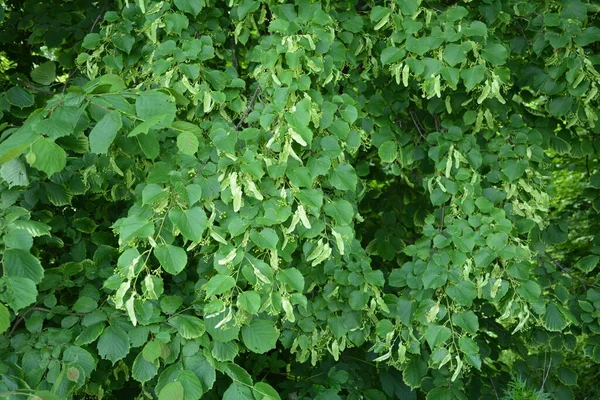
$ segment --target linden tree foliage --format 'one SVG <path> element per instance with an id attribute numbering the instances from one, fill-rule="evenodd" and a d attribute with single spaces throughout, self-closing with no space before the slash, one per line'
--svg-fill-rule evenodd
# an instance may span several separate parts
<path id="1" fill-rule="evenodd" d="M 41 9 L 33 2 L 5 2 L 0 19 L 3 39 L 16 29 L 29 45 L 23 59 L 12 47 L 3 54 L 0 154 L 0 334 L 0 396 L 10 398 L 147 398 L 170 399 L 386 398 L 469 399 L 510 397 L 517 387 L 558 399 L 580 398 L 591 393 L 600 358 L 600 239 L 597 228 L 600 192 L 598 97 L 600 29 L 597 4 L 581 0 L 372 1 L 176 0 L 120 0 L 97 3 L 53 0 Z M 48 21 L 61 21 L 66 27 L 43 34 Z"/>

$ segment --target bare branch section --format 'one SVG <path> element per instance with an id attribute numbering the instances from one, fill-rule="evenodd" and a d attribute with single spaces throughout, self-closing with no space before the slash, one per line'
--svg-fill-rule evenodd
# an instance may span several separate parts
<path id="1" fill-rule="evenodd" d="M 40 88 L 39 88 L 20 78 L 18 78 L 16 79 L 24 84 L 24 85 L 32 90 L 42 93 L 43 93 L 50 96 L 54 96 L 54 93 L 44 89 Z"/>
<path id="2" fill-rule="evenodd" d="M 253 110 L 256 99 L 258 95 L 261 91 L 262 90 L 259 84 L 256 89 L 251 98 L 247 108 L 235 128 L 236 132 L 242 126 L 245 120 L 251 111 Z"/>
<path id="3" fill-rule="evenodd" d="M 421 123 L 412 109 L 409 109 L 408 111 L 414 124 L 417 129 L 418 132 L 424 141 L 426 139 L 425 135 L 426 131 L 424 127 Z"/>

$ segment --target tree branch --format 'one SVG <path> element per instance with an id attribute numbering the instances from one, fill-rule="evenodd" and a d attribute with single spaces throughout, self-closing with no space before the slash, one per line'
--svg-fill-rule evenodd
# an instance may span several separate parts
<path id="1" fill-rule="evenodd" d="M 423 139 L 424 140 L 426 140 L 425 134 L 426 130 L 425 129 L 416 116 L 413 110 L 409 109 L 408 111 L 417 130 L 420 135 Z"/>
<path id="2" fill-rule="evenodd" d="M 235 128 L 236 132 L 242 126 L 245 120 L 249 114 L 253 109 L 256 99 L 259 93 L 262 89 L 261 88 L 259 84 L 251 98 L 247 108 Z"/>
<path id="3" fill-rule="evenodd" d="M 553 257 L 548 253 L 546 251 L 545 253 L 551 261 L 553 265 L 557 267 L 565 273 L 570 277 L 580 282 L 586 291 L 587 291 L 587 287 L 588 283 L 582 279 L 572 274 L 570 269 L 563 266 Z M 599 286 L 592 284 L 588 284 L 593 287 L 600 289 L 600 286 Z"/>
<path id="4" fill-rule="evenodd" d="M 20 78 L 18 78 L 16 79 L 24 84 L 24 85 L 32 90 L 42 93 L 43 93 L 50 96 L 54 96 L 54 93 L 44 89 L 40 88 L 39 88 Z"/>

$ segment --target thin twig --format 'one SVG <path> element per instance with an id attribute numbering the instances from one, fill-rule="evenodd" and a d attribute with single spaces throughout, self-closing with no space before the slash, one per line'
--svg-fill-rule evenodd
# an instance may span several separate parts
<path id="1" fill-rule="evenodd" d="M 409 114 L 411 117 L 414 124 L 417 129 L 418 132 L 423 139 L 424 140 L 426 140 L 426 138 L 424 134 L 425 133 L 425 129 L 424 128 L 420 122 L 416 117 L 413 110 L 411 109 L 408 110 Z"/>
<path id="2" fill-rule="evenodd" d="M 564 272 L 572 278 L 580 282 L 587 292 L 587 288 L 586 281 L 576 276 L 571 273 L 570 269 L 563 266 L 554 258 L 548 253 L 546 251 L 545 253 L 549 258 L 553 264 Z M 600 286 L 599 286 L 587 283 L 591 286 L 600 289 Z"/>
<path id="3" fill-rule="evenodd" d="M 89 31 L 89 33 L 93 33 L 94 30 L 101 18 L 108 8 L 110 4 L 110 0 L 106 0 L 104 4 L 96 18 L 93 23 Z M 66 79 L 64 84 L 63 86 L 62 93 L 65 93 L 68 83 L 74 76 L 77 72 L 79 68 L 75 67 L 71 71 Z"/>
<path id="4" fill-rule="evenodd" d="M 519 22 L 515 22 L 516 25 L 520 31 L 527 45 L 527 46 L 531 51 L 531 46 L 521 25 Z"/>
<path id="5" fill-rule="evenodd" d="M 97 16 L 90 30 L 90 34 L 91 33 L 94 31 L 95 27 L 104 13 L 108 7 L 110 3 L 110 0 L 106 0 L 100 12 Z"/>
<path id="6" fill-rule="evenodd" d="M 23 321 L 27 315 L 28 313 L 32 311 L 33 307 L 23 312 L 21 316 L 19 318 L 13 325 L 9 333 L 8 332 L 8 337 L 11 337 L 14 332 Z M 36 306 L 39 302 L 40 301 L 36 302 L 34 306 Z"/>
<path id="7" fill-rule="evenodd" d="M 235 128 L 236 132 L 242 126 L 245 120 L 249 114 L 253 109 L 256 98 L 261 90 L 261 88 L 259 84 L 251 98 L 247 108 L 242 116 L 240 121 L 238 123 Z"/>
<path id="8" fill-rule="evenodd" d="M 437 113 L 433 113 L 434 122 L 436 129 L 436 131 L 442 133 L 443 129 L 441 126 L 441 122 Z"/>
<path id="9" fill-rule="evenodd" d="M 232 64 L 233 68 L 237 71 L 238 67 L 238 61 L 236 55 L 235 40 L 233 36 L 231 36 L 230 39 L 230 44 L 232 52 Z"/>
<path id="10" fill-rule="evenodd" d="M 439 233 L 443 233 L 442 232 L 444 228 L 444 224 L 445 208 L 445 204 L 442 204 L 441 211 L 440 223 L 439 228 Z"/>
<path id="11" fill-rule="evenodd" d="M 82 313 L 64 312 L 60 312 L 54 311 L 50 309 L 39 307 L 32 307 L 31 310 L 39 311 L 43 312 L 52 313 L 60 315 L 65 315 L 80 316 L 84 316 L 87 314 Z"/>
<path id="12" fill-rule="evenodd" d="M 499 396 L 496 388 L 492 378 L 489 378 L 492 385 L 493 390 L 497 400 L 499 400 Z"/>
<path id="13" fill-rule="evenodd" d="M 81 313 L 65 312 L 57 312 L 50 309 L 35 306 L 40 302 L 23 312 L 19 318 L 13 325 L 7 337 L 11 337 L 15 330 L 16 330 L 26 317 L 27 315 L 33 311 L 37 311 L 49 313 L 53 313 L 59 315 L 69 315 L 82 317 L 86 314 Z"/>
<path id="14" fill-rule="evenodd" d="M 38 92 L 46 94 L 50 96 L 54 96 L 54 93 L 44 89 L 40 88 L 39 88 L 20 78 L 17 78 L 17 80 L 21 82 L 26 86 L 31 89 Z"/>
<path id="15" fill-rule="evenodd" d="M 545 372 L 540 390 L 538 393 L 538 396 L 535 397 L 539 398 L 541 394 L 543 394 L 544 389 L 546 381 L 549 375 L 551 367 L 552 362 L 552 358 L 550 358 L 550 361 L 549 361 L 547 370 L 543 372 Z M 546 352 L 545 354 L 545 359 L 546 357 Z"/>

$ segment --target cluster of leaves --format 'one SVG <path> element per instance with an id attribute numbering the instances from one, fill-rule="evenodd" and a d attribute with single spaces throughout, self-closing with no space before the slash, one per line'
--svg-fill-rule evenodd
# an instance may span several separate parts
<path id="1" fill-rule="evenodd" d="M 303 398 L 416 398 L 419 391 L 431 399 L 491 398 L 507 391 L 541 387 L 549 398 L 574 399 L 578 376 L 573 359 L 600 364 L 600 289 L 595 285 L 600 251 L 596 238 L 576 256 L 554 247 L 579 235 L 552 205 L 552 155 L 597 162 L 600 149 L 598 114 L 598 6 L 582 1 L 471 0 L 452 4 L 416 0 L 315 2 L 300 0 L 283 4 L 272 0 L 138 0 L 101 4 L 63 1 L 66 10 L 6 3 L 8 17 L 26 12 L 31 23 L 20 26 L 38 48 L 28 54 L 54 48 L 26 75 L 17 70 L 0 96 L 0 110 L 7 118 L 0 137 L 0 231 L 2 266 L 0 281 L 0 396 L 51 398 L 88 395 L 95 397 L 274 399 L 289 395 Z M 65 20 L 80 12 L 90 24 L 40 40 L 37 18 L 44 21 L 55 13 Z M 598 196 L 598 174 L 588 170 L 585 183 L 591 196 Z"/>

